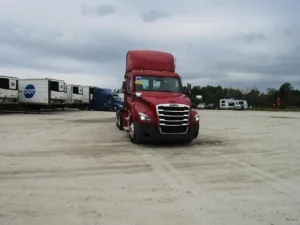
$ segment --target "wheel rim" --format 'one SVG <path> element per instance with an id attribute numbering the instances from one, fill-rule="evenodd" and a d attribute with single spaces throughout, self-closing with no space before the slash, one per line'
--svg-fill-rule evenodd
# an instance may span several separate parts
<path id="1" fill-rule="evenodd" d="M 129 131 L 131 138 L 134 138 L 134 133 L 135 131 L 134 124 L 132 121 L 130 126 Z"/>

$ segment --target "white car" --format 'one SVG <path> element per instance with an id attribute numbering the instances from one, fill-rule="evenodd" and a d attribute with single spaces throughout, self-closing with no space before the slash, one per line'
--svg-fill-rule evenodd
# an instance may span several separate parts
<path id="1" fill-rule="evenodd" d="M 199 105 L 198 103 L 197 109 L 205 109 L 206 108 L 206 104 L 204 103 L 200 103 Z"/>
<path id="2" fill-rule="evenodd" d="M 233 108 L 235 110 L 242 110 L 243 108 L 244 107 L 240 104 L 235 104 Z"/>

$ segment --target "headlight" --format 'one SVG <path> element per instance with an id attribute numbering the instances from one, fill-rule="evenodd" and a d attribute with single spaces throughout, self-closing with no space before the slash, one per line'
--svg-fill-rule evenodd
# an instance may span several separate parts
<path id="1" fill-rule="evenodd" d="M 151 118 L 147 115 L 143 113 L 139 112 L 139 116 L 141 121 L 151 121 Z"/>
<path id="2" fill-rule="evenodd" d="M 200 119 L 199 114 L 196 114 L 193 119 L 194 122 L 198 122 Z"/>

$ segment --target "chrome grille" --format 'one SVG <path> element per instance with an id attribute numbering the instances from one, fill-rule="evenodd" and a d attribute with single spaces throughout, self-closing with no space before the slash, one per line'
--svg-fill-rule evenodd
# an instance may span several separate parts
<path id="1" fill-rule="evenodd" d="M 188 126 L 190 111 L 190 107 L 186 105 L 182 104 L 160 104 L 162 105 L 157 105 L 157 112 L 158 116 L 159 126 Z"/>

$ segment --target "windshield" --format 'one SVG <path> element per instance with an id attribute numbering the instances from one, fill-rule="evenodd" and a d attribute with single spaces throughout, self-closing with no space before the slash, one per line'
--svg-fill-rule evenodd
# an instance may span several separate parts
<path id="1" fill-rule="evenodd" d="M 113 97 L 112 95 L 113 99 L 118 100 L 120 100 L 120 97 L 117 95 L 113 95 Z"/>
<path id="2" fill-rule="evenodd" d="M 141 75 L 143 76 L 139 76 L 135 77 L 135 90 L 138 91 L 147 91 L 166 92 L 177 92 L 181 93 L 183 92 L 181 82 L 179 78 L 169 77 L 151 76 L 147 76 Z"/>

